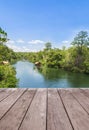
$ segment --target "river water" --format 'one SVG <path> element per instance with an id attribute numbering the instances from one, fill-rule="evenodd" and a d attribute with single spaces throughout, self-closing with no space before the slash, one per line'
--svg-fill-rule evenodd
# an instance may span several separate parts
<path id="1" fill-rule="evenodd" d="M 84 88 L 88 88 L 89 86 L 89 75 L 78 73 L 74 73 L 65 71 L 60 69 L 58 70 L 59 69 L 45 68 L 45 66 L 42 70 L 38 70 L 34 65 L 35 64 L 25 61 L 18 61 L 17 63 L 13 65 L 16 69 L 17 74 L 16 75 L 17 79 L 19 79 L 19 81 L 17 85 L 20 88 L 82 88 L 80 87 Z"/>

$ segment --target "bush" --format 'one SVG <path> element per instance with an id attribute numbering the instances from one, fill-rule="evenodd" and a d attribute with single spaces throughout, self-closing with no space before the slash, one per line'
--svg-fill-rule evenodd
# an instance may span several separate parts
<path id="1" fill-rule="evenodd" d="M 16 87 L 17 81 L 18 81 L 15 76 L 16 74 L 16 72 L 14 68 L 10 65 L 0 65 L 0 88 L 11 88 Z"/>

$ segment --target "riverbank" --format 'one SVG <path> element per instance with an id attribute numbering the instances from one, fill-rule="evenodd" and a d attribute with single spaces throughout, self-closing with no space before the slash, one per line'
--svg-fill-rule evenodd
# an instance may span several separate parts
<path id="1" fill-rule="evenodd" d="M 41 70 L 37 69 L 33 63 L 26 61 L 18 61 L 17 63 L 13 65 L 15 67 L 16 71 L 16 76 L 18 80 L 19 78 L 19 81 L 17 87 L 22 88 L 33 88 L 35 87 L 40 88 L 38 87 L 45 88 L 68 88 L 66 87 L 73 88 L 81 88 L 79 87 L 88 88 L 89 86 L 89 75 L 88 75 L 81 73 L 75 73 L 63 70 L 63 69 L 47 68 L 45 67 Z"/>
<path id="2" fill-rule="evenodd" d="M 45 66 L 48 68 L 55 68 L 60 69 L 60 68 L 73 72 L 84 73 L 89 74 L 89 48 L 85 46 L 82 47 L 82 51 L 83 52 L 79 53 L 79 48 L 75 46 L 71 47 L 67 49 L 62 49 L 62 50 L 57 48 L 55 49 L 46 50 L 44 49 L 43 51 L 35 52 L 23 52 L 17 53 L 17 57 L 19 57 L 19 61 L 20 60 L 24 59 L 35 64 L 39 66 Z M 39 65 L 38 64 L 39 62 Z"/>

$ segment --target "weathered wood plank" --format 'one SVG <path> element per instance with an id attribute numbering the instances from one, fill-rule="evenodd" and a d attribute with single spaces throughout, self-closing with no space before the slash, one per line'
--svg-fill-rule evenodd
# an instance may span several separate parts
<path id="1" fill-rule="evenodd" d="M 18 130 L 19 127 L 21 123 L 22 119 L 23 121 L 23 117 L 24 117 L 27 110 L 35 94 L 36 90 L 35 89 L 33 90 L 29 90 L 24 93 L 21 97 L 10 110 L 11 111 L 8 111 L 6 115 L 1 119 L 0 124 L 0 130 Z"/>
<path id="2" fill-rule="evenodd" d="M 89 97 L 89 89 L 88 88 L 86 89 L 81 88 L 81 90 L 85 96 Z"/>
<path id="3" fill-rule="evenodd" d="M 0 102 L 6 98 L 15 91 L 12 90 L 14 89 L 2 89 L 0 92 Z"/>
<path id="4" fill-rule="evenodd" d="M 89 97 L 87 97 L 84 93 L 84 92 L 79 89 L 71 89 L 69 90 L 76 99 L 81 105 L 88 113 L 89 115 Z"/>
<path id="5" fill-rule="evenodd" d="M 0 120 L 4 115 L 12 106 L 19 98 L 24 92 L 26 89 L 15 89 L 14 92 L 15 93 L 13 93 L 1 102 L 0 103 Z"/>
<path id="6" fill-rule="evenodd" d="M 64 104 L 67 111 L 70 119 L 73 126 L 74 130 L 88 130 L 89 128 L 89 116 L 85 110 L 84 112 L 84 110 L 81 106 L 71 94 L 68 89 L 66 90 L 59 90 L 59 92 Z"/>
<path id="7" fill-rule="evenodd" d="M 58 93 L 56 89 L 48 89 L 48 110 L 47 117 L 48 115 L 47 122 L 47 130 L 73 130 L 69 120 L 66 113 L 60 98 Z"/>
<path id="8" fill-rule="evenodd" d="M 88 130 L 89 128 L 89 89 L 82 89 L 84 90 L 78 89 L 58 89 L 58 91 L 57 93 L 57 89 L 48 89 L 48 98 L 47 97 L 47 90 L 45 89 L 38 89 L 38 90 L 35 96 L 35 94 L 32 93 L 35 93 L 35 89 L 30 89 L 30 91 L 25 89 L 0 89 L 0 130 Z M 47 100 L 48 99 L 48 102 L 46 102 Z"/>
<path id="9" fill-rule="evenodd" d="M 46 92 L 47 94 L 46 89 L 38 89 L 38 90 L 34 98 L 28 111 L 25 118 L 24 119 L 21 126 L 19 130 L 46 130 Z"/>
<path id="10" fill-rule="evenodd" d="M 0 92 L 7 90 L 7 88 L 0 88 Z"/>

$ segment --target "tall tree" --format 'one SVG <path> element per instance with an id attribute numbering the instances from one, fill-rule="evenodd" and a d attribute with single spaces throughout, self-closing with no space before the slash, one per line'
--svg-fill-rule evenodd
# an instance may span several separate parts
<path id="1" fill-rule="evenodd" d="M 0 27 L 0 43 L 4 43 L 8 41 L 7 37 L 7 33 Z"/>
<path id="2" fill-rule="evenodd" d="M 52 48 L 52 44 L 50 42 L 46 42 L 48 43 L 45 43 L 45 50 L 50 50 Z"/>
<path id="3" fill-rule="evenodd" d="M 83 52 L 85 51 L 83 51 L 85 47 L 87 47 L 89 45 L 89 41 L 88 32 L 86 31 L 80 31 L 74 39 L 74 40 L 71 44 L 75 46 L 76 46 L 76 51 L 75 62 L 75 66 L 79 67 L 77 68 L 82 68 L 83 63 L 85 58 L 84 59 L 84 55 Z"/>
<path id="4" fill-rule="evenodd" d="M 78 47 L 78 52 L 81 53 L 82 53 L 82 50 L 83 46 L 88 46 L 89 45 L 89 41 L 88 32 L 86 31 L 80 31 L 74 39 L 74 41 L 70 44 L 75 45 Z"/>

